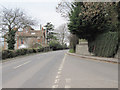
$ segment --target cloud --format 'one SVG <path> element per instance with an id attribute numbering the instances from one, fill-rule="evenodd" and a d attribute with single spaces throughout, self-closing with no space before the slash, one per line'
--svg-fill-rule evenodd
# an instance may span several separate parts
<path id="1" fill-rule="evenodd" d="M 21 0 L 6 0 L 8 1 L 13 1 L 11 2 L 6 2 L 0 3 L 7 8 L 19 8 L 25 11 L 26 14 L 32 18 L 38 21 L 39 22 L 37 27 L 36 25 L 36 29 L 39 29 L 39 25 L 42 24 L 46 24 L 47 22 L 51 22 L 55 25 L 55 29 L 56 28 L 60 25 L 66 22 L 60 15 L 60 14 L 56 12 L 55 7 L 57 6 L 58 2 L 51 2 L 52 1 L 57 1 L 55 0 L 49 0 L 50 2 L 38 2 L 40 3 L 36 2 L 31 3 L 33 2 L 19 2 L 21 3 L 17 2 L 12 2 L 15 1 L 19 1 Z M 28 1 L 28 0 L 24 0 L 24 1 Z M 30 1 L 34 1 L 32 0 L 30 0 Z M 5 1 L 7 1 L 5 0 L 3 0 Z M 42 1 L 44 0 L 42 0 L 40 0 Z M 37 0 L 34 0 L 35 1 Z M 45 0 L 46 1 L 48 0 Z"/>
<path id="2" fill-rule="evenodd" d="M 1 2 L 57 2 L 61 0 L 59 0 L 1 0 Z"/>

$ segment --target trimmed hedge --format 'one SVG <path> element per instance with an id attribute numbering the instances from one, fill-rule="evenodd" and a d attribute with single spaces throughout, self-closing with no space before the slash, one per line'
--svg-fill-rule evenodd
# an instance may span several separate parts
<path id="1" fill-rule="evenodd" d="M 60 50 L 68 49 L 67 45 L 61 45 L 59 42 L 55 41 L 51 41 L 49 44 L 50 47 L 53 51 Z"/>
<path id="2" fill-rule="evenodd" d="M 50 51 L 49 47 L 44 47 L 40 48 L 39 49 L 37 48 L 31 49 L 33 48 L 28 49 L 24 49 L 10 50 L 3 50 L 2 53 L 2 59 L 12 58 L 15 57 L 24 55 L 34 53 L 43 52 Z"/>
<path id="3" fill-rule="evenodd" d="M 47 47 L 42 47 L 40 48 L 34 48 L 24 49 L 10 50 L 3 50 L 2 53 L 2 58 L 3 60 L 9 58 L 11 58 L 24 55 L 33 53 L 44 52 L 53 51 L 58 50 L 62 50 L 67 48 L 61 48 Z"/>
<path id="4" fill-rule="evenodd" d="M 105 33 L 98 36 L 94 41 L 90 42 L 88 42 L 89 52 L 93 53 L 95 56 L 110 57 L 114 57 L 118 50 L 118 45 L 119 47 L 118 42 L 118 33 L 116 32 L 107 32 L 109 33 Z"/>

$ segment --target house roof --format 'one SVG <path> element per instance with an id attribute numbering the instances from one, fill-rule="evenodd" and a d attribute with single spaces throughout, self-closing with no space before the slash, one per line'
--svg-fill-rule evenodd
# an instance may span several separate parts
<path id="1" fill-rule="evenodd" d="M 35 30 L 30 26 L 26 26 L 22 29 L 29 28 L 32 30 Z"/>
<path id="2" fill-rule="evenodd" d="M 44 36 L 42 34 L 42 30 L 34 30 L 31 26 L 27 26 L 23 28 L 23 31 L 17 31 L 16 35 L 17 33 L 17 37 L 39 37 Z"/>
<path id="3" fill-rule="evenodd" d="M 42 30 L 30 30 L 29 32 L 19 31 L 17 32 L 17 36 L 20 37 L 41 37 L 42 35 Z"/>

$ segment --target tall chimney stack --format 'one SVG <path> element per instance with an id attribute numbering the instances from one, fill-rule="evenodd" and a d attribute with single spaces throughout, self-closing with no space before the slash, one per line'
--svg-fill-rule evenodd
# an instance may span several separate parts
<path id="1" fill-rule="evenodd" d="M 42 30 L 42 25 L 40 23 L 40 30 Z"/>

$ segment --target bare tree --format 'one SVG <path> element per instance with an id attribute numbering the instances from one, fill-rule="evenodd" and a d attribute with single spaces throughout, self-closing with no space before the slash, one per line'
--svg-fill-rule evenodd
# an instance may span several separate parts
<path id="1" fill-rule="evenodd" d="M 35 25 L 36 21 L 35 23 L 35 20 L 33 20 L 29 17 L 21 10 L 17 8 L 15 9 L 10 9 L 4 8 L 2 11 L 1 18 L 2 16 L 2 22 L 1 20 L 2 26 L 2 32 L 6 33 L 5 34 L 5 36 L 7 40 L 8 45 L 8 49 L 12 49 L 10 50 L 14 49 L 14 44 L 16 43 L 15 39 L 15 35 L 16 31 L 20 28 L 24 28 L 26 26 Z"/>
<path id="2" fill-rule="evenodd" d="M 2 11 L 2 30 L 5 31 L 9 31 L 9 32 L 15 28 L 20 29 L 18 28 L 23 28 L 24 26 L 35 25 L 35 20 L 33 20 L 29 17 L 21 10 L 18 8 L 14 9 L 10 9 L 4 8 Z"/>
<path id="3" fill-rule="evenodd" d="M 69 34 L 67 24 L 63 24 L 56 29 L 57 35 L 57 37 L 62 45 L 64 45 L 64 44 L 69 42 L 68 38 Z"/>
<path id="4" fill-rule="evenodd" d="M 56 12 L 60 13 L 62 17 L 64 17 L 67 21 L 69 18 L 69 14 L 70 16 L 71 11 L 73 8 L 72 7 L 74 4 L 72 2 L 64 0 L 61 0 L 60 4 L 59 2 L 56 8 Z"/>

